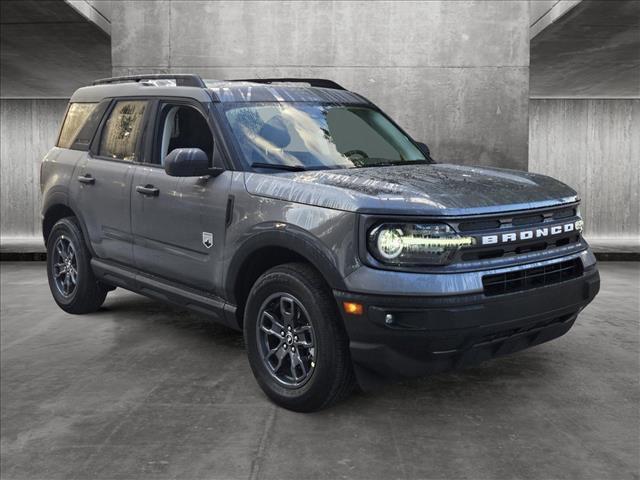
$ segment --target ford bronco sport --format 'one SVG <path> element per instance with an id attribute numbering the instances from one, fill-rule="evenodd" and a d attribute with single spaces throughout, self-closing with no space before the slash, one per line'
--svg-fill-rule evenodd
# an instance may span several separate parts
<path id="1" fill-rule="evenodd" d="M 244 334 L 250 365 L 261 388 L 276 404 L 298 411 L 314 411 L 344 397 L 357 383 L 365 389 L 383 380 L 415 376 L 462 367 L 549 341 L 569 331 L 580 311 L 595 297 L 600 285 L 595 259 L 583 237 L 576 191 L 551 178 L 526 172 L 434 163 L 425 144 L 418 143 L 368 100 L 325 79 L 266 79 L 235 81 L 204 81 L 196 75 L 143 75 L 100 80 L 73 93 L 56 146 L 44 158 L 41 169 L 43 232 L 47 247 L 49 284 L 55 301 L 65 311 L 78 314 L 98 310 L 110 289 L 120 287 L 206 314 Z"/>

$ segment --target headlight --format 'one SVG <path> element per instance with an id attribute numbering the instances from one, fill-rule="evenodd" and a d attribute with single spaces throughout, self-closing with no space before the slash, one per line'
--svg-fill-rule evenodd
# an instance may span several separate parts
<path id="1" fill-rule="evenodd" d="M 398 265 L 404 264 L 415 265 L 440 265 L 448 263 L 456 252 L 461 248 L 474 245 L 475 241 L 474 237 L 467 237 L 461 236 L 446 224 L 391 223 L 378 225 L 369 231 L 367 242 L 370 253 L 382 263 Z"/>

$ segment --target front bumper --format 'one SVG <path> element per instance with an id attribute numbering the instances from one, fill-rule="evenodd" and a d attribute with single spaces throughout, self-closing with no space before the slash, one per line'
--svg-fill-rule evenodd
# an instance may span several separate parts
<path id="1" fill-rule="evenodd" d="M 563 335 L 571 328 L 578 314 L 595 296 L 599 289 L 599 275 L 595 264 L 586 263 L 579 277 L 550 285 L 488 297 L 485 293 L 458 294 L 454 291 L 447 295 L 425 296 L 372 295 L 334 292 L 340 306 L 344 300 L 363 304 L 363 315 L 342 314 L 350 340 L 351 355 L 360 384 L 378 383 L 380 380 L 419 376 L 468 366 L 545 342 Z"/>

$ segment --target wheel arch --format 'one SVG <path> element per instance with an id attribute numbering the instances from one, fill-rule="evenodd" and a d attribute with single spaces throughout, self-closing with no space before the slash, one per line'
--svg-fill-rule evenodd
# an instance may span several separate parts
<path id="1" fill-rule="evenodd" d="M 335 261 L 327 250 L 318 244 L 308 232 L 300 231 L 281 230 L 264 232 L 255 235 L 240 246 L 233 257 L 229 265 L 225 282 L 225 290 L 227 299 L 237 306 L 236 315 L 241 326 L 244 309 L 244 304 L 251 288 L 259 276 L 269 269 L 281 264 L 293 262 L 301 262 L 309 264 L 318 272 L 330 288 L 337 289 L 344 289 L 343 278 L 335 264 Z"/>
<path id="2" fill-rule="evenodd" d="M 46 245 L 53 226 L 61 219 L 67 217 L 74 217 L 77 221 L 89 252 L 94 256 L 94 252 L 88 239 L 86 227 L 82 217 L 66 200 L 66 196 L 61 195 L 57 195 L 51 198 L 43 207 L 42 222 L 42 233 L 45 244 Z"/>
<path id="3" fill-rule="evenodd" d="M 44 213 L 42 223 L 42 232 L 45 243 L 45 245 L 54 226 L 60 219 L 71 216 L 77 217 L 74 211 L 67 205 L 61 203 L 57 203 L 50 206 Z"/>

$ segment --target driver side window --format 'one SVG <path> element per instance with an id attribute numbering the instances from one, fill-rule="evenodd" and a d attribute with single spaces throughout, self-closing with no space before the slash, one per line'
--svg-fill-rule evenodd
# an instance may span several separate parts
<path id="1" fill-rule="evenodd" d="M 213 136 L 205 118 L 200 111 L 191 106 L 182 104 L 162 104 L 161 109 L 158 137 L 156 152 L 153 159 L 155 164 L 164 165 L 164 159 L 173 150 L 179 148 L 198 148 L 204 151 L 208 156 L 210 165 L 212 165 L 213 151 Z"/>

